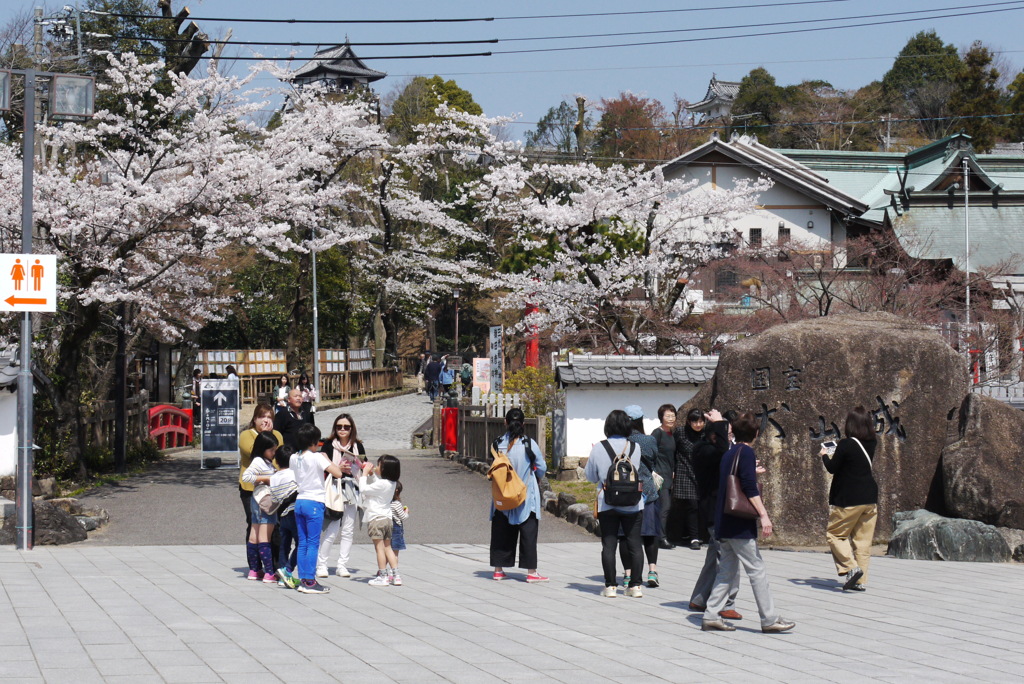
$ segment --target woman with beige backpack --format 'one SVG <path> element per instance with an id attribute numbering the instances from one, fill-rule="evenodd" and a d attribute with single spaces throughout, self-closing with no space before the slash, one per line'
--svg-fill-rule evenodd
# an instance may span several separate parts
<path id="1" fill-rule="evenodd" d="M 494 447 L 498 453 L 506 455 L 517 475 L 527 487 L 525 501 L 510 510 L 499 510 L 492 500 L 491 515 L 490 562 L 494 569 L 493 580 L 506 580 L 505 568 L 515 564 L 517 542 L 519 549 L 519 567 L 527 570 L 526 582 L 532 583 L 549 581 L 537 569 L 537 544 L 542 505 L 538 479 L 546 475 L 546 463 L 539 444 L 524 433 L 525 415 L 520 408 L 512 408 L 505 415 L 506 433 L 495 442 Z"/>

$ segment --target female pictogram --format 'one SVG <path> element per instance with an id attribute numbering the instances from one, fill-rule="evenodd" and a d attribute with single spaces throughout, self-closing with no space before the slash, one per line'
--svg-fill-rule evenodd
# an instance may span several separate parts
<path id="1" fill-rule="evenodd" d="M 19 292 L 22 288 L 22 283 L 25 279 L 26 275 L 25 267 L 21 264 L 21 259 L 16 259 L 11 271 L 11 276 L 14 283 L 14 289 Z"/>

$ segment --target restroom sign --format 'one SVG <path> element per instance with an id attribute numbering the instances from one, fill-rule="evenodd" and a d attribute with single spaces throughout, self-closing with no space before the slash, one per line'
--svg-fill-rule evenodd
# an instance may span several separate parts
<path id="1" fill-rule="evenodd" d="M 23 254 L 0 254 L 0 311 L 13 312 L 55 312 L 57 303 L 57 255 Z"/>

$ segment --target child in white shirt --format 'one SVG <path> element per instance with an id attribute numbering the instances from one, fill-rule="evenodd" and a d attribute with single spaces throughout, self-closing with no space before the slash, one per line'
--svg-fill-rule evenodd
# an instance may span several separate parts
<path id="1" fill-rule="evenodd" d="M 364 464 L 359 483 L 359 487 L 364 511 L 363 518 L 368 524 L 368 533 L 374 544 L 377 559 L 378 571 L 377 576 L 370 580 L 369 585 L 376 586 L 402 586 L 402 580 L 398 572 L 398 560 L 391 546 L 392 528 L 391 503 L 394 497 L 395 486 L 400 476 L 400 463 L 398 458 L 391 455 L 382 455 L 375 466 L 369 463 Z M 388 570 L 389 564 L 392 570 Z"/>

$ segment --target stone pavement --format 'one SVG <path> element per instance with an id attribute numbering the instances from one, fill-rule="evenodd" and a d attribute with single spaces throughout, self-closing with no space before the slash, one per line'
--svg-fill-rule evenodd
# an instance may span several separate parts
<path id="1" fill-rule="evenodd" d="M 517 572 L 501 584 L 490 580 L 485 545 L 413 545 L 400 555 L 405 587 L 371 588 L 366 566 L 351 580 L 330 577 L 331 595 L 311 596 L 242 579 L 242 546 L 74 546 L 19 552 L 6 546 L 0 554 L 0 677 L 25 682 L 333 682 L 656 682 L 1003 682 L 1024 680 L 1024 567 L 1011 564 L 995 565 L 873 559 L 871 588 L 864 594 L 840 592 L 827 554 L 764 551 L 772 588 L 783 615 L 798 622 L 792 634 L 761 635 L 748 584 L 744 580 L 737 607 L 746 616 L 735 633 L 702 633 L 698 616 L 685 606 L 703 554 L 684 549 L 662 552 L 662 588 L 647 590 L 643 599 L 600 598 L 599 546 L 594 542 L 543 544 L 540 568 L 552 577 L 549 583 L 528 586 Z"/>
<path id="2" fill-rule="evenodd" d="M 325 437 L 330 433 L 330 429 L 336 416 L 343 412 L 351 414 L 356 424 L 359 437 L 366 445 L 372 454 L 382 450 L 409 449 L 413 432 L 432 416 L 432 405 L 426 395 L 417 395 L 413 393 L 376 401 L 369 401 L 340 408 L 320 411 L 315 414 L 315 421 Z"/>

